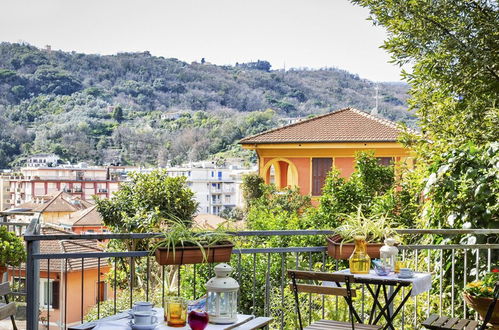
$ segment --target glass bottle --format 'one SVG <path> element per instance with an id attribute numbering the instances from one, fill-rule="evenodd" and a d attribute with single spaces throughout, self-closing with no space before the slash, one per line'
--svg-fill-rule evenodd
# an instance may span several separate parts
<path id="1" fill-rule="evenodd" d="M 355 236 L 354 239 L 355 244 L 355 248 L 352 254 L 349 259 L 349 264 L 351 274 L 368 274 L 370 270 L 371 263 L 371 259 L 367 253 L 367 249 L 366 238 L 363 236 Z"/>

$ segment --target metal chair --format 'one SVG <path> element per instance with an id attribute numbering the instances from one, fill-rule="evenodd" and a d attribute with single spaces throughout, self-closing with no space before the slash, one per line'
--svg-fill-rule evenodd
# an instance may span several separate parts
<path id="1" fill-rule="evenodd" d="M 353 315 L 353 307 L 351 298 L 356 296 L 356 291 L 351 289 L 351 284 L 354 280 L 353 275 L 331 274 L 332 273 L 292 270 L 288 270 L 288 275 L 291 279 L 290 287 L 294 294 L 300 330 L 335 330 L 340 329 L 365 330 L 380 329 L 382 326 L 355 323 Z M 300 292 L 321 294 L 325 294 L 345 297 L 349 308 L 350 322 L 335 321 L 329 320 L 320 320 L 315 322 L 303 329 L 303 325 L 300 310 L 298 294 Z M 328 287 L 320 285 L 298 284 L 297 280 L 343 282 L 344 282 L 346 287 Z"/>
<path id="2" fill-rule="evenodd" d="M 0 303 L 0 320 L 10 317 L 13 327 L 14 330 L 18 329 L 15 322 L 16 306 L 14 302 L 9 303 L 8 294 L 10 294 L 9 283 L 5 282 L 0 284 L 0 296 L 3 296 L 5 300 L 5 303 Z"/>
<path id="3" fill-rule="evenodd" d="M 430 317 L 421 324 L 428 329 L 437 330 L 476 330 L 480 322 L 474 320 L 453 318 L 433 314 L 429 316 Z M 494 297 L 492 302 L 488 308 L 487 313 L 481 325 L 477 330 L 482 330 L 487 329 L 487 324 L 490 320 L 492 316 L 495 307 L 499 298 L 499 282 L 496 282 L 494 290 Z"/>

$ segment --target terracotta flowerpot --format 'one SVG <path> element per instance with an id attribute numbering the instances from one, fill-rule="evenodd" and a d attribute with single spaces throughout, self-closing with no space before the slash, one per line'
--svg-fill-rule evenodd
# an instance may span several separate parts
<path id="1" fill-rule="evenodd" d="M 335 259 L 340 259 L 347 260 L 352 254 L 355 246 L 354 243 L 345 243 L 341 244 L 342 239 L 340 235 L 335 235 L 326 238 L 328 255 Z M 367 243 L 367 254 L 372 258 L 380 258 L 380 248 L 385 244 L 381 243 Z"/>
<path id="2" fill-rule="evenodd" d="M 232 243 L 228 242 L 222 245 L 205 246 L 204 249 L 205 256 L 199 246 L 195 246 L 175 247 L 175 252 L 171 249 L 161 247 L 156 249 L 155 253 L 156 261 L 161 265 L 170 265 L 193 264 L 203 263 L 224 262 L 230 261 L 233 245 Z"/>
<path id="3" fill-rule="evenodd" d="M 477 312 L 482 320 L 485 318 L 488 309 L 493 300 L 492 298 L 476 297 L 463 293 L 464 300 L 465 300 L 468 306 Z M 494 327 L 491 329 L 499 329 L 499 301 L 495 306 L 492 316 L 489 322 Z"/>

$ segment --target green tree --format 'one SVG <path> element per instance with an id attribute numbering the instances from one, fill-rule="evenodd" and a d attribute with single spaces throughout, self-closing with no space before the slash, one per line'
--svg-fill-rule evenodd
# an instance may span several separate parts
<path id="1" fill-rule="evenodd" d="M 165 170 L 155 170 L 149 173 L 131 173 L 129 182 L 123 184 L 120 189 L 109 199 L 96 199 L 97 208 L 103 219 L 104 224 L 113 232 L 134 233 L 158 232 L 165 229 L 169 221 L 173 220 L 191 224 L 193 216 L 197 210 L 198 204 L 194 199 L 194 193 L 186 186 L 185 177 L 169 177 Z M 141 287 L 146 279 L 146 271 L 145 260 L 141 259 L 135 260 L 131 258 L 127 263 L 123 258 L 108 276 L 113 279 L 115 271 L 121 287 Z M 113 240 L 106 246 L 109 251 L 128 249 L 130 251 L 143 250 L 149 250 L 153 247 L 149 240 Z M 159 285 L 159 269 L 152 273 L 151 285 Z M 135 283 L 129 283 L 126 274 L 135 273 Z M 168 269 L 169 277 L 173 277 L 177 269 Z M 155 263 L 153 267 L 157 267 Z"/>
<path id="2" fill-rule="evenodd" d="M 120 189 L 109 199 L 96 199 L 97 207 L 106 226 L 115 232 L 149 232 L 161 229 L 165 222 L 172 219 L 178 219 L 186 223 L 190 224 L 199 204 L 194 199 L 194 193 L 186 186 L 185 177 L 169 177 L 165 170 L 155 170 L 148 173 L 130 173 L 131 181 L 123 184 Z"/>
<path id="3" fill-rule="evenodd" d="M 246 206 L 246 210 L 251 205 L 253 201 L 259 198 L 263 195 L 263 189 L 264 179 L 260 176 L 255 173 L 253 174 L 248 174 L 243 177 L 242 184 L 242 188 L 243 196 Z"/>
<path id="4" fill-rule="evenodd" d="M 419 155 L 428 160 L 441 152 L 470 141 L 480 144 L 499 140 L 499 112 L 497 107 L 499 103 L 499 39 L 498 35 L 499 17 L 499 6 L 497 1 L 479 0 L 452 0 L 430 1 L 352 0 L 352 2 L 370 9 L 373 24 L 384 26 L 388 32 L 388 37 L 383 46 L 392 56 L 393 61 L 401 65 L 413 63 L 412 73 L 403 73 L 412 88 L 410 106 L 417 111 L 422 134 L 418 140 Z"/>
<path id="5" fill-rule="evenodd" d="M 356 211 L 359 205 L 364 205 L 370 208 L 374 205 L 384 200 L 393 193 L 395 183 L 394 174 L 394 166 L 384 166 L 378 163 L 373 151 L 365 151 L 356 154 L 355 167 L 354 172 L 348 180 L 340 176 L 340 172 L 334 168 L 328 175 L 324 185 L 319 207 L 317 211 L 312 213 L 314 220 L 319 226 L 333 228 L 337 226 L 340 220 L 339 216 L 343 214 L 352 213 Z M 384 203 L 382 207 L 378 207 L 380 214 L 385 213 L 393 209 L 395 205 L 391 203 Z"/>
<path id="6" fill-rule="evenodd" d="M 423 205 L 422 219 L 423 223 L 429 223 L 436 227 L 449 228 L 457 227 L 474 228 L 499 228 L 499 143 L 495 142 L 481 146 L 476 146 L 471 143 L 458 149 L 453 150 L 443 154 L 440 160 L 432 165 L 429 170 L 431 174 L 426 182 L 424 191 L 425 201 Z"/>
<path id="7" fill-rule="evenodd" d="M 403 74 L 412 87 L 410 105 L 417 113 L 421 130 L 421 135 L 407 135 L 401 140 L 417 152 L 417 174 L 408 176 L 405 181 L 414 187 L 426 187 L 424 203 L 420 203 L 419 208 L 423 226 L 448 227 L 461 227 L 465 224 L 478 228 L 496 226 L 497 208 L 490 205 L 497 204 L 497 192 L 493 180 L 497 180 L 497 167 L 493 161 L 497 156 L 497 147 L 493 143 L 499 140 L 499 42 L 499 5 L 496 1 L 480 0 L 402 1 L 380 0 L 351 0 L 357 4 L 369 8 L 373 22 L 386 28 L 389 36 L 383 47 L 391 53 L 394 62 L 401 65 L 413 63 L 413 71 Z"/>
<path id="8" fill-rule="evenodd" d="M 3 226 L 0 226 L 0 267 L 13 266 L 18 266 L 24 261 L 26 256 L 25 247 L 22 239 L 18 237 L 13 233 L 7 231 L 7 227 Z"/>
<path id="9" fill-rule="evenodd" d="M 121 106 L 122 105 L 117 105 L 114 109 L 113 111 L 112 118 L 118 122 L 119 123 L 121 123 L 124 119 L 124 115 L 123 110 Z"/>

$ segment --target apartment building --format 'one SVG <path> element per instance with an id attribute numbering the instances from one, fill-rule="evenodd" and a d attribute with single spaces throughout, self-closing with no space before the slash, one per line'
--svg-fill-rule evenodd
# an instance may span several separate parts
<path id="1" fill-rule="evenodd" d="M 35 199 L 38 197 L 52 194 L 59 191 L 78 196 L 80 199 L 90 201 L 94 195 L 107 198 L 119 189 L 119 183 L 124 179 L 121 175 L 121 168 L 115 167 L 87 167 L 83 165 L 65 165 L 67 166 L 49 167 L 26 167 L 15 173 L 4 173 L 0 178 L 1 199 L 0 207 L 4 210 Z"/>
<path id="2" fill-rule="evenodd" d="M 60 161 L 60 157 L 54 154 L 42 153 L 40 154 L 36 154 L 31 156 L 27 158 L 26 162 L 26 166 L 29 167 L 48 167 L 57 166 Z"/>
<path id="3" fill-rule="evenodd" d="M 230 166 L 225 168 L 221 168 L 216 166 L 210 162 L 191 163 L 184 167 L 173 167 L 167 169 L 168 175 L 173 177 L 180 176 L 185 176 L 189 187 L 195 194 L 195 199 L 199 202 L 198 213 L 202 214 L 204 213 L 218 215 L 225 209 L 230 209 L 236 207 L 242 207 L 243 203 L 241 190 L 242 176 L 246 173 L 251 172 L 251 170 L 245 169 L 238 169 Z"/>
<path id="4" fill-rule="evenodd" d="M 10 177 L 10 173 L 0 173 L 0 211 L 6 210 L 6 209 L 10 208 L 11 204 L 10 203 L 10 181 L 3 179 Z"/>

